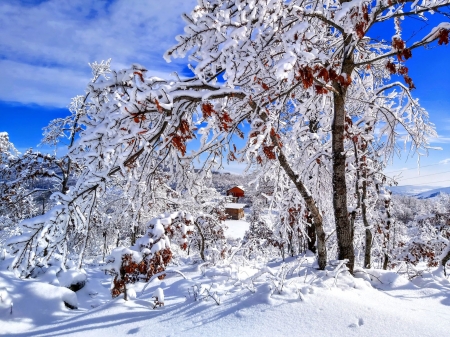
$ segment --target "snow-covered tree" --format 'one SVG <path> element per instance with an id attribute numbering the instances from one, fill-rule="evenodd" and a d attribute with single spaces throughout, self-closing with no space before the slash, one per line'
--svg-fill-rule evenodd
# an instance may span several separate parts
<path id="1" fill-rule="evenodd" d="M 408 45 L 403 39 L 399 19 L 412 16 L 422 20 L 425 12 L 447 6 L 449 2 L 445 0 L 412 2 L 382 1 L 349 2 L 345 1 L 267 1 L 215 0 L 211 1 L 199 1 L 191 15 L 184 15 L 187 23 L 184 35 L 178 37 L 178 44 L 166 53 L 166 57 L 182 57 L 191 51 L 190 58 L 196 63 L 192 68 L 198 78 L 205 80 L 222 73 L 228 87 L 238 88 L 245 93 L 251 109 L 246 117 L 259 126 L 260 133 L 248 151 L 258 157 L 257 150 L 273 158 L 277 158 L 296 184 L 314 216 L 317 230 L 322 228 L 320 213 L 304 187 L 304 183 L 292 168 L 278 139 L 283 114 L 295 108 L 300 120 L 315 123 L 319 114 L 327 116 L 330 129 L 330 149 L 334 212 L 340 259 L 347 259 L 351 271 L 354 264 L 353 229 L 348 212 L 346 166 L 348 162 L 347 153 L 348 142 L 345 136 L 348 119 L 358 118 L 359 123 L 382 125 L 380 134 L 386 138 L 385 155 L 389 156 L 396 144 L 396 127 L 403 126 L 412 138 L 412 148 L 418 150 L 427 147 L 426 136 L 433 133 L 428 122 L 426 113 L 411 96 L 410 91 L 414 85 L 403 62 L 412 56 L 412 50 L 437 40 L 439 44 L 447 44 L 450 24 L 443 23 L 434 28 L 419 41 Z M 397 30 L 390 44 L 370 39 L 370 28 L 388 20 L 392 21 Z M 403 76 L 406 85 L 398 81 L 389 81 L 390 74 Z M 292 138 L 299 138 L 299 134 L 290 133 Z M 370 120 L 365 112 L 369 112 L 374 119 Z M 392 93 L 394 89 L 399 89 L 393 98 Z M 322 254 L 319 240 L 319 259 Z M 357 116 L 348 115 L 356 112 Z"/>
<path id="2" fill-rule="evenodd" d="M 12 244 L 17 255 L 14 267 L 28 273 L 38 261 L 46 262 L 45 252 L 58 250 L 66 255 L 68 227 L 83 235 L 86 243 L 95 206 L 113 176 L 121 175 L 132 201 L 140 187 L 160 168 L 166 170 L 180 191 L 193 189 L 193 160 L 206 153 L 201 172 L 213 169 L 226 153 L 229 160 L 245 161 L 250 165 L 261 165 L 269 161 L 277 162 L 302 200 L 295 205 L 301 205 L 312 219 L 316 237 L 319 267 L 325 268 L 327 257 L 324 218 L 329 218 L 329 209 L 320 206 L 331 201 L 340 260 L 347 259 L 351 272 L 354 266 L 353 225 L 348 210 L 351 201 L 347 194 L 357 185 L 348 184 L 348 165 L 355 165 L 356 158 L 362 158 L 364 152 L 352 156 L 354 142 L 346 132 L 353 125 L 366 132 L 362 134 L 352 131 L 355 136 L 378 140 L 373 159 L 388 158 L 396 151 L 398 127 L 406 130 L 413 150 L 422 151 L 428 148 L 427 137 L 434 134 L 426 112 L 411 95 L 414 85 L 404 64 L 413 49 L 436 41 L 440 44 L 448 44 L 449 24 L 440 24 L 418 42 L 409 45 L 403 40 L 399 18 L 407 16 L 422 18 L 422 13 L 448 5 L 449 1 L 439 0 L 411 2 L 380 1 L 370 2 L 309 1 L 201 0 L 191 14 L 184 16 L 187 24 L 184 35 L 178 37 L 178 44 L 166 53 L 166 58 L 190 55 L 194 78 L 166 80 L 147 76 L 145 68 L 139 64 L 118 72 L 109 70 L 109 62 L 92 65 L 94 76 L 84 95 L 77 98 L 76 129 L 80 137 L 69 147 L 69 158 L 84 168 L 75 186 L 66 194 L 56 195 L 58 203 L 47 215 L 21 224 L 29 229 L 28 235 Z M 371 40 L 368 35 L 371 27 L 390 19 L 397 31 L 389 43 Z M 247 120 L 252 129 L 244 148 L 239 151 L 232 145 L 233 136 L 244 137 L 239 125 Z M 321 186 L 327 185 L 330 180 L 332 188 L 324 202 L 318 198 Z M 187 141 L 199 136 L 200 146 L 191 152 L 187 152 Z M 404 83 L 391 79 L 403 75 Z M 48 237 L 47 243 L 37 238 Z"/>

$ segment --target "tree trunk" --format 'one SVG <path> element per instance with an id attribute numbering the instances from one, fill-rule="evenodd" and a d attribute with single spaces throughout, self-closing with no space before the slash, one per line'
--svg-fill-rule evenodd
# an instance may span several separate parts
<path id="1" fill-rule="evenodd" d="M 124 300 L 127 301 L 128 301 L 127 290 L 126 284 L 124 281 Z"/>
<path id="2" fill-rule="evenodd" d="M 312 196 L 303 184 L 299 179 L 298 175 L 295 174 L 290 166 L 279 145 L 278 140 L 274 134 L 271 138 L 273 142 L 279 149 L 278 158 L 280 165 L 291 180 L 294 184 L 302 197 L 305 201 L 307 208 L 310 210 L 312 218 L 314 222 L 314 226 L 316 233 L 317 241 L 318 259 L 319 269 L 323 270 L 326 266 L 327 258 L 327 252 L 325 242 L 325 233 L 323 227 L 323 220 L 321 215 Z"/>
<path id="3" fill-rule="evenodd" d="M 200 255 L 203 261 L 205 261 L 204 251 L 205 249 L 205 238 L 200 226 L 194 220 L 194 225 L 195 225 L 200 235 L 201 239 L 201 241 L 199 245 Z"/>
<path id="4" fill-rule="evenodd" d="M 81 269 L 83 262 L 84 255 L 87 245 L 89 239 L 90 231 L 90 225 L 88 222 L 88 228 L 85 237 L 84 237 L 82 246 L 79 254 L 78 263 L 78 269 Z"/>
<path id="5" fill-rule="evenodd" d="M 443 259 L 442 258 L 441 264 L 444 270 L 444 275 L 447 276 L 446 269 L 446 265 L 447 263 L 450 259 L 450 248 L 449 248 L 446 254 Z"/>
<path id="6" fill-rule="evenodd" d="M 63 194 L 67 194 L 69 190 L 68 184 L 69 182 L 70 174 L 71 160 L 69 157 L 67 160 L 66 170 L 62 170 L 63 179 L 61 183 L 61 193 Z"/>
<path id="7" fill-rule="evenodd" d="M 323 226 L 323 220 L 319 210 L 312 196 L 300 180 L 298 175 L 294 173 L 288 162 L 288 161 L 283 152 L 277 137 L 275 133 L 270 135 L 272 142 L 278 149 L 278 154 L 277 158 L 281 166 L 290 179 L 294 184 L 304 200 L 307 207 L 310 211 L 314 224 L 317 240 L 318 261 L 319 269 L 324 270 L 327 262 L 326 238 Z M 260 116 L 265 121 L 267 121 L 267 116 L 263 111 Z M 256 106 L 252 107 L 256 109 Z"/>
<path id="8" fill-rule="evenodd" d="M 365 179 L 366 177 L 366 173 L 364 169 L 363 173 L 363 177 L 364 179 L 362 184 L 363 194 L 363 199 L 361 204 L 361 208 L 363 221 L 365 228 L 365 245 L 364 264 L 364 268 L 370 268 L 371 266 L 371 258 L 372 238 L 372 234 L 367 218 L 367 207 L 365 203 L 367 194 L 367 184 Z"/>
<path id="9" fill-rule="evenodd" d="M 309 213 L 307 217 L 307 224 L 308 222 L 309 226 L 307 226 L 307 234 L 309 238 L 308 237 L 307 245 L 307 249 L 313 252 L 314 253 L 316 253 L 316 231 L 315 226 Z"/>
<path id="10" fill-rule="evenodd" d="M 133 230 L 131 234 L 131 246 L 134 246 L 136 242 L 137 238 L 137 232 L 139 229 L 139 227 L 134 225 Z"/>
<path id="11" fill-rule="evenodd" d="M 353 273 L 355 257 L 353 243 L 353 229 L 349 217 L 347 206 L 347 189 L 345 172 L 346 168 L 346 157 L 344 145 L 345 135 L 345 119 L 346 115 L 345 108 L 345 102 L 346 88 L 335 82 L 333 86 L 337 92 L 333 94 L 334 104 L 334 118 L 332 126 L 332 139 L 333 177 L 332 181 L 333 185 L 333 203 L 335 219 L 338 247 L 339 251 L 338 256 L 339 260 L 348 259 L 347 266 L 352 274 Z M 347 73 L 351 74 L 351 71 Z"/>
<path id="12" fill-rule="evenodd" d="M 384 253 L 383 268 L 383 270 L 387 270 L 389 259 L 389 258 L 387 253 Z"/>
<path id="13" fill-rule="evenodd" d="M 387 206 L 385 206 L 386 208 L 386 215 L 389 220 L 386 222 L 384 243 L 384 247 L 385 251 L 384 253 L 383 270 L 387 270 L 389 259 L 388 250 L 389 246 L 390 234 L 390 228 L 391 222 L 390 220 L 391 216 Z"/>
<path id="14" fill-rule="evenodd" d="M 103 253 L 103 262 L 105 262 L 105 258 L 107 249 L 107 233 L 105 230 L 103 233 L 104 240 Z"/>
<path id="15" fill-rule="evenodd" d="M 294 246 L 293 242 L 294 240 L 293 229 L 294 228 L 290 227 L 290 230 L 288 234 L 288 253 L 292 258 L 294 255 Z"/>

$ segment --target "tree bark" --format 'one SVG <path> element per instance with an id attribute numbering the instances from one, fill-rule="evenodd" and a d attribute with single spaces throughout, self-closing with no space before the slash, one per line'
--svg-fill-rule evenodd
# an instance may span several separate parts
<path id="1" fill-rule="evenodd" d="M 128 301 L 127 289 L 126 284 L 124 281 L 124 300 L 127 301 Z"/>
<path id="2" fill-rule="evenodd" d="M 307 234 L 309 238 L 308 239 L 307 245 L 307 249 L 313 252 L 314 253 L 316 253 L 316 231 L 315 226 L 309 213 L 307 217 L 307 222 L 309 225 L 307 228 Z"/>
<path id="3" fill-rule="evenodd" d="M 388 207 L 385 202 L 386 214 L 387 218 L 389 219 L 386 223 L 385 231 L 384 246 L 385 251 L 384 253 L 383 270 L 387 270 L 389 260 L 389 256 L 387 252 L 389 247 L 390 234 L 390 230 L 391 220 L 390 221 L 391 216 Z"/>
<path id="4" fill-rule="evenodd" d="M 447 263 L 450 259 L 450 248 L 447 253 L 444 257 L 441 262 L 441 264 L 444 270 L 444 275 L 447 276 L 446 269 L 446 265 Z"/>
<path id="5" fill-rule="evenodd" d="M 88 226 L 87 231 L 84 238 L 83 237 L 83 242 L 82 247 L 79 254 L 78 263 L 78 269 L 81 269 L 83 262 L 84 255 L 87 245 L 89 239 L 90 231 L 90 223 L 88 223 Z"/>
<path id="6" fill-rule="evenodd" d="M 365 203 L 367 194 L 367 190 L 366 173 L 365 168 L 363 172 L 363 177 L 364 179 L 362 184 L 363 196 L 362 202 L 361 205 L 361 209 L 363 221 L 365 228 L 365 245 L 364 264 L 364 268 L 370 268 L 371 266 L 371 258 L 372 238 L 372 234 L 367 218 L 367 207 Z"/>
<path id="7" fill-rule="evenodd" d="M 294 184 L 302 197 L 305 201 L 307 207 L 310 211 L 312 218 L 314 222 L 314 227 L 316 232 L 317 242 L 318 259 L 319 269 L 323 270 L 326 266 L 327 258 L 327 252 L 325 242 L 325 234 L 323 226 L 323 220 L 319 210 L 316 205 L 315 201 L 307 189 L 304 185 L 299 179 L 298 175 L 294 173 L 287 160 L 279 145 L 278 140 L 274 134 L 271 138 L 273 143 L 278 147 L 279 151 L 277 156 L 281 167 L 283 168 L 285 172 Z"/>
<path id="8" fill-rule="evenodd" d="M 338 246 L 338 260 L 348 259 L 347 266 L 353 275 L 354 263 L 355 260 L 353 242 L 353 229 L 349 217 L 347 206 L 347 188 L 345 172 L 346 158 L 344 145 L 345 135 L 345 119 L 346 115 L 345 106 L 346 87 L 340 85 L 337 81 L 333 85 L 336 91 L 333 95 L 334 105 L 334 117 L 332 127 L 332 142 L 333 164 L 333 176 L 332 180 L 333 186 L 333 202 Z M 351 74 L 350 70 L 346 70 L 344 65 L 344 74 Z"/>
<path id="9" fill-rule="evenodd" d="M 107 233 L 105 230 L 103 233 L 104 240 L 103 253 L 103 262 L 105 262 L 106 253 L 107 249 Z"/>
<path id="10" fill-rule="evenodd" d="M 205 247 L 205 238 L 200 226 L 194 220 L 194 225 L 195 225 L 200 235 L 201 239 L 201 241 L 199 245 L 200 255 L 203 261 L 205 261 L 204 251 Z"/>
<path id="11" fill-rule="evenodd" d="M 131 234 L 131 246 L 134 246 L 136 242 L 137 238 L 137 232 L 139 229 L 139 227 L 138 226 L 134 226 L 133 230 Z"/>

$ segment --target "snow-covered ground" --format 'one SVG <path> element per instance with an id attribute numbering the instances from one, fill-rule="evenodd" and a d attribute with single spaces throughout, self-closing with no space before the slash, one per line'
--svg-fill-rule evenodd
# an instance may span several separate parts
<path id="1" fill-rule="evenodd" d="M 228 238 L 235 239 L 241 238 L 242 239 L 244 237 L 245 233 L 249 228 L 249 223 L 244 220 L 227 220 L 226 219 L 225 224 L 228 228 L 225 232 L 225 236 Z"/>
<path id="2" fill-rule="evenodd" d="M 269 267 L 263 267 L 267 261 L 244 263 L 240 261 L 218 265 L 193 264 L 187 259 L 176 269 L 184 273 L 186 280 L 178 274 L 169 274 L 163 281 L 153 280 L 141 296 L 143 284 L 136 284 L 130 294 L 136 292 L 138 297 L 125 301 L 121 298 L 109 300 L 109 279 L 95 266 L 87 268 L 88 281 L 85 287 L 77 292 L 79 309 L 73 310 L 64 307 L 63 300 L 66 289 L 45 283 L 41 280 L 19 280 L 7 271 L 0 271 L 0 287 L 2 294 L 0 305 L 0 334 L 26 336 L 190 336 L 304 336 L 447 336 L 450 330 L 450 282 L 437 270 L 433 274 L 425 272 L 411 282 L 396 273 L 373 270 L 366 272 L 358 270 L 355 279 L 338 267 L 331 265 L 325 273 L 313 269 L 313 257 L 303 258 L 269 262 Z M 165 306 L 153 309 L 152 295 L 160 287 L 165 293 Z M 14 302 L 11 315 L 9 301 Z"/>

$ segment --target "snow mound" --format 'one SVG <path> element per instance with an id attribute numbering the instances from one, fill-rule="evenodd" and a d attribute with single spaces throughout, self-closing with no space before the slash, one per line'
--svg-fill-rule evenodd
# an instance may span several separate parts
<path id="1" fill-rule="evenodd" d="M 77 291 L 82 288 L 83 288 L 86 282 L 87 277 L 86 274 L 76 270 L 69 270 L 65 271 L 62 271 L 57 274 L 60 286 L 68 288 L 72 290 L 73 291 Z"/>
<path id="2" fill-rule="evenodd" d="M 35 280 L 24 280 L 16 278 L 13 273 L 5 272 L 0 272 L 0 287 L 3 299 L 0 303 L 0 319 L 1 333 L 6 335 L 49 324 L 58 319 L 61 319 L 68 316 L 71 310 L 67 308 L 78 308 L 78 301 L 76 293 L 64 287 L 60 287 Z"/>

